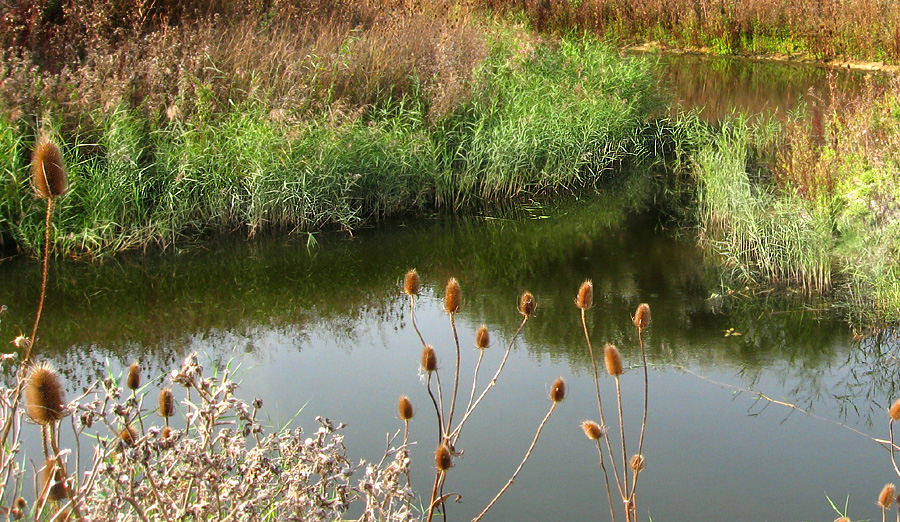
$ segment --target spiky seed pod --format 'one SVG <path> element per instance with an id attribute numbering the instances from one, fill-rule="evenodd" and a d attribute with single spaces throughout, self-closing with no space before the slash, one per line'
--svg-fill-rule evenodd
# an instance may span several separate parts
<path id="1" fill-rule="evenodd" d="M 580 287 L 575 301 L 577 308 L 584 310 L 591 308 L 593 304 L 593 286 L 592 281 L 589 279 L 583 282 Z"/>
<path id="2" fill-rule="evenodd" d="M 26 410 L 31 419 L 38 424 L 45 425 L 58 421 L 63 417 L 64 409 L 64 393 L 59 375 L 49 363 L 44 362 L 33 367 L 26 385 Z"/>
<path id="3" fill-rule="evenodd" d="M 68 179 L 60 149 L 55 143 L 46 139 L 41 139 L 37 146 L 33 151 L 31 168 L 32 172 L 32 183 L 36 196 L 41 199 L 60 196 L 68 190 Z"/>
<path id="4" fill-rule="evenodd" d="M 632 456 L 630 462 L 630 466 L 633 471 L 637 473 L 643 470 L 645 464 L 645 460 L 642 454 L 636 454 Z"/>
<path id="5" fill-rule="evenodd" d="M 413 418 L 414 414 L 414 410 L 410 400 L 405 394 L 399 398 L 398 407 L 399 415 L 402 420 L 407 421 Z"/>
<path id="6" fill-rule="evenodd" d="M 161 434 L 161 438 L 163 439 L 167 439 L 172 436 L 171 435 L 171 429 L 169 426 L 165 426 L 162 431 Z"/>
<path id="7" fill-rule="evenodd" d="M 642 330 L 648 327 L 651 319 L 650 308 L 647 303 L 641 303 L 637 308 L 635 315 L 633 319 L 633 324 L 638 328 Z"/>
<path id="8" fill-rule="evenodd" d="M 605 434 L 605 430 L 596 422 L 588 420 L 586 420 L 581 423 L 581 427 L 586 437 L 591 440 L 598 440 L 602 438 Z"/>
<path id="9" fill-rule="evenodd" d="M 441 444 L 437 449 L 435 455 L 435 462 L 438 469 L 445 472 L 451 467 L 453 466 L 452 457 L 451 453 L 449 449 L 446 444 Z"/>
<path id="10" fill-rule="evenodd" d="M 408 295 L 413 296 L 418 295 L 420 290 L 420 282 L 419 277 L 415 269 L 410 269 L 407 273 L 404 280 L 404 293 Z"/>
<path id="11" fill-rule="evenodd" d="M 606 368 L 608 373 L 613 376 L 622 375 L 624 372 L 621 356 L 619 350 L 614 346 L 610 344 L 606 344 L 604 348 L 604 359 Z"/>
<path id="12" fill-rule="evenodd" d="M 461 291 L 459 283 L 455 278 L 451 277 L 448 282 L 446 287 L 444 301 L 444 310 L 449 313 L 455 313 L 459 312 L 461 303 Z"/>
<path id="13" fill-rule="evenodd" d="M 170 388 L 166 387 L 161 390 L 159 396 L 159 407 L 158 409 L 159 415 L 165 418 L 171 417 L 174 413 L 174 401 L 172 392 Z"/>
<path id="14" fill-rule="evenodd" d="M 24 511 L 26 509 L 27 505 L 27 501 L 21 496 L 19 496 L 15 501 L 15 502 L 14 506 L 19 509 Z"/>
<path id="15" fill-rule="evenodd" d="M 522 295 L 520 299 L 519 308 L 519 312 L 524 316 L 529 317 L 533 315 L 536 307 L 533 295 L 529 292 L 525 291 Z"/>
<path id="16" fill-rule="evenodd" d="M 141 378 L 141 373 L 139 364 L 135 362 L 130 365 L 127 377 L 127 387 L 133 391 L 135 391 L 140 388 Z"/>
<path id="17" fill-rule="evenodd" d="M 488 348 L 490 342 L 490 338 L 488 329 L 486 325 L 481 325 L 478 329 L 476 333 L 476 342 L 475 344 L 478 349 L 484 349 Z"/>
<path id="18" fill-rule="evenodd" d="M 892 504 L 894 499 L 895 491 L 895 484 L 889 483 L 884 486 L 879 495 L 877 504 L 884 510 L 888 509 Z"/>
<path id="19" fill-rule="evenodd" d="M 127 446 L 134 446 L 139 437 L 137 430 L 129 425 L 120 431 L 119 437 L 123 444 Z"/>
<path id="20" fill-rule="evenodd" d="M 437 368 L 437 364 L 436 353 L 431 345 L 426 345 L 423 350 L 421 358 L 421 368 L 425 371 L 429 373 L 434 372 Z"/>
<path id="21" fill-rule="evenodd" d="M 900 421 L 900 399 L 897 399 L 892 405 L 889 410 L 889 414 L 892 421 Z"/>
<path id="22" fill-rule="evenodd" d="M 550 395 L 553 402 L 558 403 L 564 400 L 566 393 L 566 388 L 564 380 L 561 377 L 556 379 L 552 386 Z"/>
<path id="23" fill-rule="evenodd" d="M 65 483 L 67 475 L 63 463 L 58 459 L 47 459 L 43 467 L 40 471 L 40 492 L 47 491 L 47 499 L 54 501 L 60 501 L 68 498 L 68 491 Z"/>

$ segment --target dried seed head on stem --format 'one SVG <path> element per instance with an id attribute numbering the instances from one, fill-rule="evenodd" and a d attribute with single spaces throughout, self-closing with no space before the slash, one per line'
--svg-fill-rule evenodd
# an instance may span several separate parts
<path id="1" fill-rule="evenodd" d="M 884 485 L 879 495 L 877 503 L 884 510 L 890 508 L 893 502 L 896 489 L 894 484 L 890 483 Z"/>
<path id="2" fill-rule="evenodd" d="M 459 312 L 461 304 L 461 291 L 460 286 L 456 278 L 451 277 L 446 286 L 444 301 L 444 310 L 451 314 Z"/>
<path id="3" fill-rule="evenodd" d="M 633 323 L 637 328 L 642 330 L 648 327 L 650 323 L 651 319 L 650 308 L 647 303 L 641 303 L 637 308 L 636 312 L 633 318 Z"/>
<path id="4" fill-rule="evenodd" d="M 41 137 L 33 152 L 31 165 L 32 183 L 36 196 L 40 199 L 44 199 L 61 196 L 68 191 L 68 178 L 63 159 L 59 146 L 45 137 Z"/>
<path id="5" fill-rule="evenodd" d="M 560 377 L 555 380 L 552 386 L 550 396 L 554 403 L 558 403 L 564 400 L 566 395 L 566 388 L 564 380 Z"/>
<path id="6" fill-rule="evenodd" d="M 398 404 L 398 409 L 399 415 L 402 420 L 407 421 L 413 418 L 414 414 L 414 410 L 411 402 L 408 396 L 404 395 L 399 398 Z"/>
<path id="7" fill-rule="evenodd" d="M 437 449 L 435 453 L 435 463 L 438 470 L 445 472 L 453 466 L 452 454 L 446 444 L 441 444 Z"/>
<path id="8" fill-rule="evenodd" d="M 529 317 L 533 316 L 535 311 L 536 306 L 533 295 L 529 292 L 525 291 L 520 298 L 519 309 L 520 314 L 524 316 Z"/>
<path id="9" fill-rule="evenodd" d="M 43 362 L 33 367 L 28 377 L 25 390 L 26 404 L 26 410 L 30 418 L 35 422 L 42 425 L 47 425 L 60 420 L 64 414 L 64 393 L 59 375 L 53 367 L 47 362 Z"/>
<path id="10" fill-rule="evenodd" d="M 174 413 L 174 401 L 172 392 L 170 388 L 166 387 L 161 390 L 159 396 L 159 405 L 158 409 L 159 415 L 165 418 L 171 417 Z"/>
<path id="11" fill-rule="evenodd" d="M 581 427 L 586 437 L 591 440 L 599 440 L 605 435 L 605 431 L 596 421 L 586 420 L 581 423 Z"/>
<path id="12" fill-rule="evenodd" d="M 586 310 L 592 307 L 593 303 L 593 286 L 592 282 L 589 278 L 582 283 L 578 291 L 575 303 L 578 308 L 582 310 Z"/>
<path id="13" fill-rule="evenodd" d="M 620 352 L 613 344 L 606 344 L 604 347 L 604 360 L 608 374 L 614 376 L 618 376 L 623 374 L 624 370 Z"/>
<path id="14" fill-rule="evenodd" d="M 139 364 L 135 362 L 130 365 L 127 377 L 126 383 L 128 388 L 133 391 L 137 391 L 140 387 L 141 379 L 141 372 Z"/>
<path id="15" fill-rule="evenodd" d="M 436 355 L 434 348 L 430 345 L 426 345 L 423 349 L 421 360 L 421 369 L 428 373 L 434 372 L 437 368 L 437 364 Z"/>
<path id="16" fill-rule="evenodd" d="M 403 292 L 410 296 L 415 296 L 419 294 L 420 288 L 420 282 L 419 277 L 415 269 L 410 269 L 407 273 L 405 277 L 404 282 Z"/>
<path id="17" fill-rule="evenodd" d="M 889 415 L 892 421 L 900 421 L 900 399 L 897 399 L 892 405 L 889 410 Z"/>
<path id="18" fill-rule="evenodd" d="M 475 345 L 478 349 L 483 350 L 489 347 L 490 339 L 489 332 L 487 326 L 482 324 L 478 329 L 476 333 L 476 340 Z"/>

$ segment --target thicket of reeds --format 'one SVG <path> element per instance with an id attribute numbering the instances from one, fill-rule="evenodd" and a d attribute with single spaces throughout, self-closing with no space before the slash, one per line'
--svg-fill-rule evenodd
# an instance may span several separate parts
<path id="1" fill-rule="evenodd" d="M 584 28 L 617 40 L 631 41 L 652 40 L 670 46 L 705 50 L 725 54 L 774 54 L 815 58 L 820 60 L 847 59 L 881 60 L 893 63 L 900 63 L 900 16 L 894 3 L 888 0 L 866 0 L 809 2 L 802 0 L 775 1 L 771 0 L 744 0 L 736 3 L 710 0 L 564 0 L 546 2 L 485 0 L 481 4 L 500 10 L 510 9 L 523 14 L 537 28 L 548 31 L 566 31 L 573 27 Z"/>
<path id="2" fill-rule="evenodd" d="M 809 106 L 786 121 L 731 119 L 714 128 L 694 122 L 689 115 L 674 127 L 684 134 L 688 150 L 684 154 L 696 184 L 701 241 L 724 263 L 726 285 L 758 283 L 820 295 L 829 295 L 847 307 L 849 318 L 858 325 L 884 325 L 897 321 L 900 298 L 897 247 L 900 222 L 898 180 L 900 133 L 900 84 L 893 82 L 885 87 L 873 86 L 857 99 L 844 98 L 838 92 L 829 98 L 811 97 Z"/>
<path id="3" fill-rule="evenodd" d="M 645 127 L 657 104 L 649 63 L 622 59 L 592 38 L 543 40 L 514 23 L 478 15 L 471 8 L 451 2 L 408 4 L 389 2 L 277 2 L 263 9 L 252 2 L 209 7 L 97 1 L 83 5 L 67 2 L 42 10 L 27 2 L 0 6 L 5 53 L 0 70 L 0 139 L 4 175 L 0 180 L 0 242 L 7 247 L 36 253 L 43 229 L 24 182 L 27 160 L 39 125 L 53 130 L 70 164 L 71 196 L 61 203 L 52 239 L 58 253 L 88 257 L 152 245 L 166 246 L 189 235 L 237 230 L 252 234 L 269 230 L 315 231 L 324 228 L 352 229 L 366 222 L 407 212 L 489 205 L 532 194 L 563 191 L 600 182 L 617 164 L 646 153 Z"/>

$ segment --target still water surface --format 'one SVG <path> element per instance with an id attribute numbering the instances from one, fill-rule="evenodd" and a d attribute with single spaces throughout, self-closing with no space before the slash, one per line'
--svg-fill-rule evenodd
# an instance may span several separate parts
<path id="1" fill-rule="evenodd" d="M 462 284 L 463 308 L 457 319 L 462 349 L 461 393 L 467 398 L 475 363 L 474 332 L 483 323 L 493 333 L 479 382 L 486 383 L 520 321 L 515 305 L 524 289 L 535 294 L 538 315 L 526 325 L 496 386 L 468 423 L 457 448 L 465 451 L 449 475 L 446 491 L 461 493 L 463 502 L 449 506 L 450 520 L 469 520 L 484 507 L 516 468 L 549 406 L 548 390 L 555 377 L 565 378 L 570 395 L 555 411 L 522 475 L 485 520 L 607 520 L 608 513 L 596 451 L 580 432 L 579 421 L 597 418 L 589 359 L 573 297 L 584 279 L 594 279 L 595 305 L 587 317 L 595 348 L 609 341 L 620 347 L 630 368 L 622 378 L 626 424 L 633 449 L 641 412 L 642 384 L 635 330 L 629 319 L 639 302 L 650 303 L 654 320 L 646 335 L 650 372 L 650 411 L 644 451 L 648 462 L 639 487 L 640 519 L 673 522 L 716 520 L 739 522 L 835 520 L 828 496 L 841 506 L 848 496 L 853 520 L 879 518 L 874 501 L 883 483 L 896 480 L 887 451 L 850 427 L 883 439 L 887 434 L 885 408 L 895 396 L 896 345 L 882 339 L 854 340 L 847 326 L 818 311 L 818 304 L 755 299 L 727 300 L 717 296 L 718 284 L 690 237 L 664 230 L 652 208 L 654 185 L 645 179 L 623 189 L 630 197 L 614 199 L 603 193 L 556 206 L 529 206 L 516 215 L 494 215 L 462 220 L 419 220 L 360 231 L 354 236 L 321 234 L 311 250 L 305 238 L 227 239 L 203 249 L 117 258 L 98 265 L 58 263 L 50 270 L 53 277 L 42 321 L 41 342 L 66 379 L 70 398 L 94 379 L 139 360 L 148 375 L 162 376 L 192 350 L 202 353 L 206 369 L 234 358 L 243 365 L 239 395 L 262 398 L 273 425 L 296 424 L 312 429 L 317 414 L 347 423 L 345 441 L 352 459 L 379 459 L 387 437 L 403 427 L 395 412 L 398 396 L 409 395 L 418 411 L 411 425 L 413 483 L 423 495 L 430 491 L 436 425 L 418 368 L 421 344 L 411 326 L 407 301 L 398 290 L 406 270 L 416 267 L 425 285 L 415 313 L 426 342 L 435 345 L 445 383 L 451 379 L 454 353 L 449 321 L 442 309 L 443 286 L 451 275 Z M 9 339 L 30 327 L 39 288 L 39 264 L 28 259 L 0 263 L 0 303 L 10 307 L 0 324 L 0 338 Z M 607 377 L 600 383 L 607 405 L 614 403 L 614 382 Z M 813 415 L 762 400 L 754 392 L 799 406 Z"/>

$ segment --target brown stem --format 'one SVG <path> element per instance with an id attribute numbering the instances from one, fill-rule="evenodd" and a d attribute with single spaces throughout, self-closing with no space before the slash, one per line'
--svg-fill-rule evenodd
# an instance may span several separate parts
<path id="1" fill-rule="evenodd" d="M 585 310 L 581 308 L 581 314 L 582 324 L 592 364 L 593 376 L 595 384 L 598 409 L 600 418 L 601 425 L 605 428 L 607 427 L 602 407 L 602 402 L 599 384 L 599 376 L 597 368 L 597 364 L 592 345 L 586 324 L 586 317 Z M 613 454 L 612 448 L 609 437 L 604 437 L 614 473 L 616 484 L 623 501 L 627 498 L 622 486 L 622 481 L 620 478 Z M 623 475 L 627 472 L 623 467 Z"/>
<path id="2" fill-rule="evenodd" d="M 551 406 L 548 412 L 539 425 L 533 440 L 526 453 L 523 459 L 509 480 L 481 513 L 472 520 L 472 522 L 479 522 L 483 517 L 499 499 L 502 495 L 514 482 L 517 476 L 523 468 L 526 462 L 530 456 L 537 442 L 541 432 L 544 426 L 550 417 L 558 403 L 554 401 Z"/>
<path id="3" fill-rule="evenodd" d="M 439 484 L 445 471 L 438 470 L 436 474 L 431 496 L 431 499 L 429 504 L 426 522 L 431 522 L 435 506 Z"/>
<path id="4" fill-rule="evenodd" d="M 617 397 L 618 413 L 619 419 L 622 454 L 623 471 L 622 476 L 623 491 L 628 491 L 628 483 L 627 470 L 628 466 L 626 444 L 624 424 L 620 382 L 620 378 L 617 374 L 615 377 Z M 623 500 L 626 501 L 626 519 L 629 520 L 627 502 L 629 497 L 623 497 Z"/>
<path id="5" fill-rule="evenodd" d="M 604 462 L 602 446 L 598 438 L 596 442 L 599 458 L 601 468 L 603 472 L 611 517 L 610 521 L 614 522 L 616 520 L 610 485 L 608 473 Z"/>
<path id="6" fill-rule="evenodd" d="M 452 398 L 448 417 L 447 426 L 448 432 L 452 424 L 456 404 L 459 381 L 460 359 L 460 349 L 458 333 L 455 323 L 455 314 L 451 312 L 450 315 L 450 320 L 455 342 L 456 352 L 456 362 Z"/>
<path id="7" fill-rule="evenodd" d="M 463 426 L 468 418 L 488 392 L 496 383 L 510 353 L 513 345 L 516 339 L 524 327 L 528 319 L 528 316 L 524 316 L 523 320 L 519 327 L 509 342 L 504 355 L 496 372 L 490 382 L 464 415 L 458 426 L 450 433 L 451 440 L 457 440 Z"/>
<path id="8" fill-rule="evenodd" d="M 443 425 L 442 414 L 441 409 L 432 391 L 430 386 L 431 378 L 431 372 L 429 372 L 427 377 L 426 386 L 429 395 L 436 411 L 436 416 L 438 424 L 438 434 L 439 436 L 438 443 L 441 443 L 443 440 L 444 430 Z"/>
<path id="9" fill-rule="evenodd" d="M 54 197 L 47 198 L 47 208 L 45 220 L 45 237 L 42 266 L 42 280 L 41 291 L 30 343 L 28 343 L 25 356 L 23 360 L 23 364 L 27 363 L 36 340 L 36 334 L 40 319 L 45 298 L 48 275 L 48 264 L 50 241 L 50 236 L 51 222 L 55 199 Z"/>
<path id="10" fill-rule="evenodd" d="M 642 455 L 642 449 L 647 419 L 648 409 L 648 369 L 646 357 L 646 353 L 644 343 L 642 336 L 642 328 L 638 327 L 638 333 L 641 352 L 644 376 L 644 392 L 643 415 L 639 439 L 639 443 L 637 453 Z M 632 488 L 629 497 L 634 503 L 638 473 L 636 471 L 632 481 Z"/>

